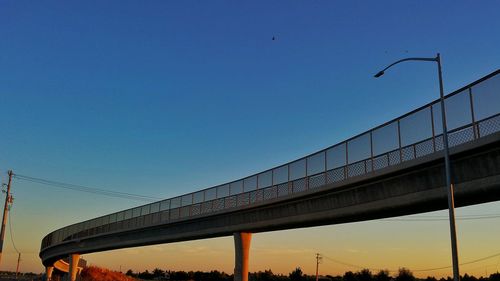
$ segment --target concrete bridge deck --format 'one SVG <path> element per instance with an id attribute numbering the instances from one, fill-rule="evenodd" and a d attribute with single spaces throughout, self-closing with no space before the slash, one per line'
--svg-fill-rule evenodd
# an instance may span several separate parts
<path id="1" fill-rule="evenodd" d="M 62 228 L 51 233 L 43 239 L 40 254 L 43 264 L 50 267 L 59 260 L 73 254 L 81 254 L 130 247 L 231 235 L 235 233 L 236 249 L 247 250 L 250 242 L 250 233 L 375 219 L 443 209 L 447 207 L 447 197 L 444 182 L 442 130 L 439 124 L 440 110 L 436 100 L 426 105 L 373 129 L 331 147 L 278 167 L 233 182 L 108 215 Z M 449 139 L 457 206 L 500 200 L 500 71 L 497 71 L 446 96 L 446 113 L 448 117 Z"/>
<path id="2" fill-rule="evenodd" d="M 247 232 L 252 233 L 360 221 L 406 215 L 443 209 L 447 209 L 447 194 L 444 185 L 444 165 L 439 155 L 433 155 L 423 159 L 417 159 L 407 163 L 406 168 L 381 171 L 375 176 L 367 178 L 359 178 L 344 185 L 332 184 L 283 198 L 276 198 L 271 204 L 262 202 L 247 208 L 198 217 L 188 220 L 131 229 L 127 231 L 115 231 L 82 239 L 73 239 L 45 249 L 41 253 L 44 259 L 44 264 L 51 264 L 70 253 L 89 253 L 114 249 L 158 244 L 232 235 L 237 232 Z M 480 146 L 468 144 L 452 149 L 452 158 L 455 190 L 456 206 L 463 206 L 500 200 L 500 132 L 483 140 Z"/>

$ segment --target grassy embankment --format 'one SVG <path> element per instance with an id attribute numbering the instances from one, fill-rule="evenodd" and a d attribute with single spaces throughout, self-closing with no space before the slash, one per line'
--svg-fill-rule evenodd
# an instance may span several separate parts
<path id="1" fill-rule="evenodd" d="M 101 268 L 93 266 L 91 266 L 83 269 L 81 273 L 81 281 L 135 281 L 137 280 L 133 278 L 126 275 L 122 273 Z"/>

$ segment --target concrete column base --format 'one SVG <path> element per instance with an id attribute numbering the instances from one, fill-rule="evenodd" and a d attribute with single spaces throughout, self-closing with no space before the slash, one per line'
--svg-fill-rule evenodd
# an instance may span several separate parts
<path id="1" fill-rule="evenodd" d="M 235 260 L 234 277 L 234 281 L 248 281 L 248 273 L 249 251 L 251 241 L 252 233 L 238 232 L 233 234 L 234 238 L 235 248 Z"/>
<path id="2" fill-rule="evenodd" d="M 47 266 L 46 269 L 46 273 L 47 281 L 51 281 L 52 279 L 52 275 L 54 268 L 53 266 Z"/>
<path id="3" fill-rule="evenodd" d="M 69 266 L 69 273 L 70 281 L 76 281 L 76 277 L 78 272 L 78 264 L 80 259 L 80 255 L 78 254 L 71 254 L 69 260 L 70 261 Z"/>

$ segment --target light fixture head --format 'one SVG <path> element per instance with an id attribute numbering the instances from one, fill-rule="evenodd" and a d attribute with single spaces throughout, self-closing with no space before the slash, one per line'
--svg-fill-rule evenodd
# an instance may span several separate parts
<path id="1" fill-rule="evenodd" d="M 383 75 L 384 75 L 384 71 L 381 71 L 374 75 L 375 78 L 377 78 Z"/>

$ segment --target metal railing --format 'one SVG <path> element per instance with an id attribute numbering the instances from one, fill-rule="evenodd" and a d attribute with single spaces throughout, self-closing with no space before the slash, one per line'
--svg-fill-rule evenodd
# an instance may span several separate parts
<path id="1" fill-rule="evenodd" d="M 248 207 L 254 204 L 273 200 L 335 183 L 341 183 L 349 179 L 361 176 L 427 155 L 441 151 L 444 147 L 440 117 L 439 99 L 382 125 L 328 148 L 291 162 L 242 179 L 214 187 L 111 214 L 68 226 L 48 234 L 42 241 L 42 250 L 53 245 L 64 242 L 108 233 L 152 226 Z M 497 71 L 446 96 L 445 105 L 449 130 L 448 135 L 450 147 L 457 146 L 500 131 L 500 70 Z"/>

